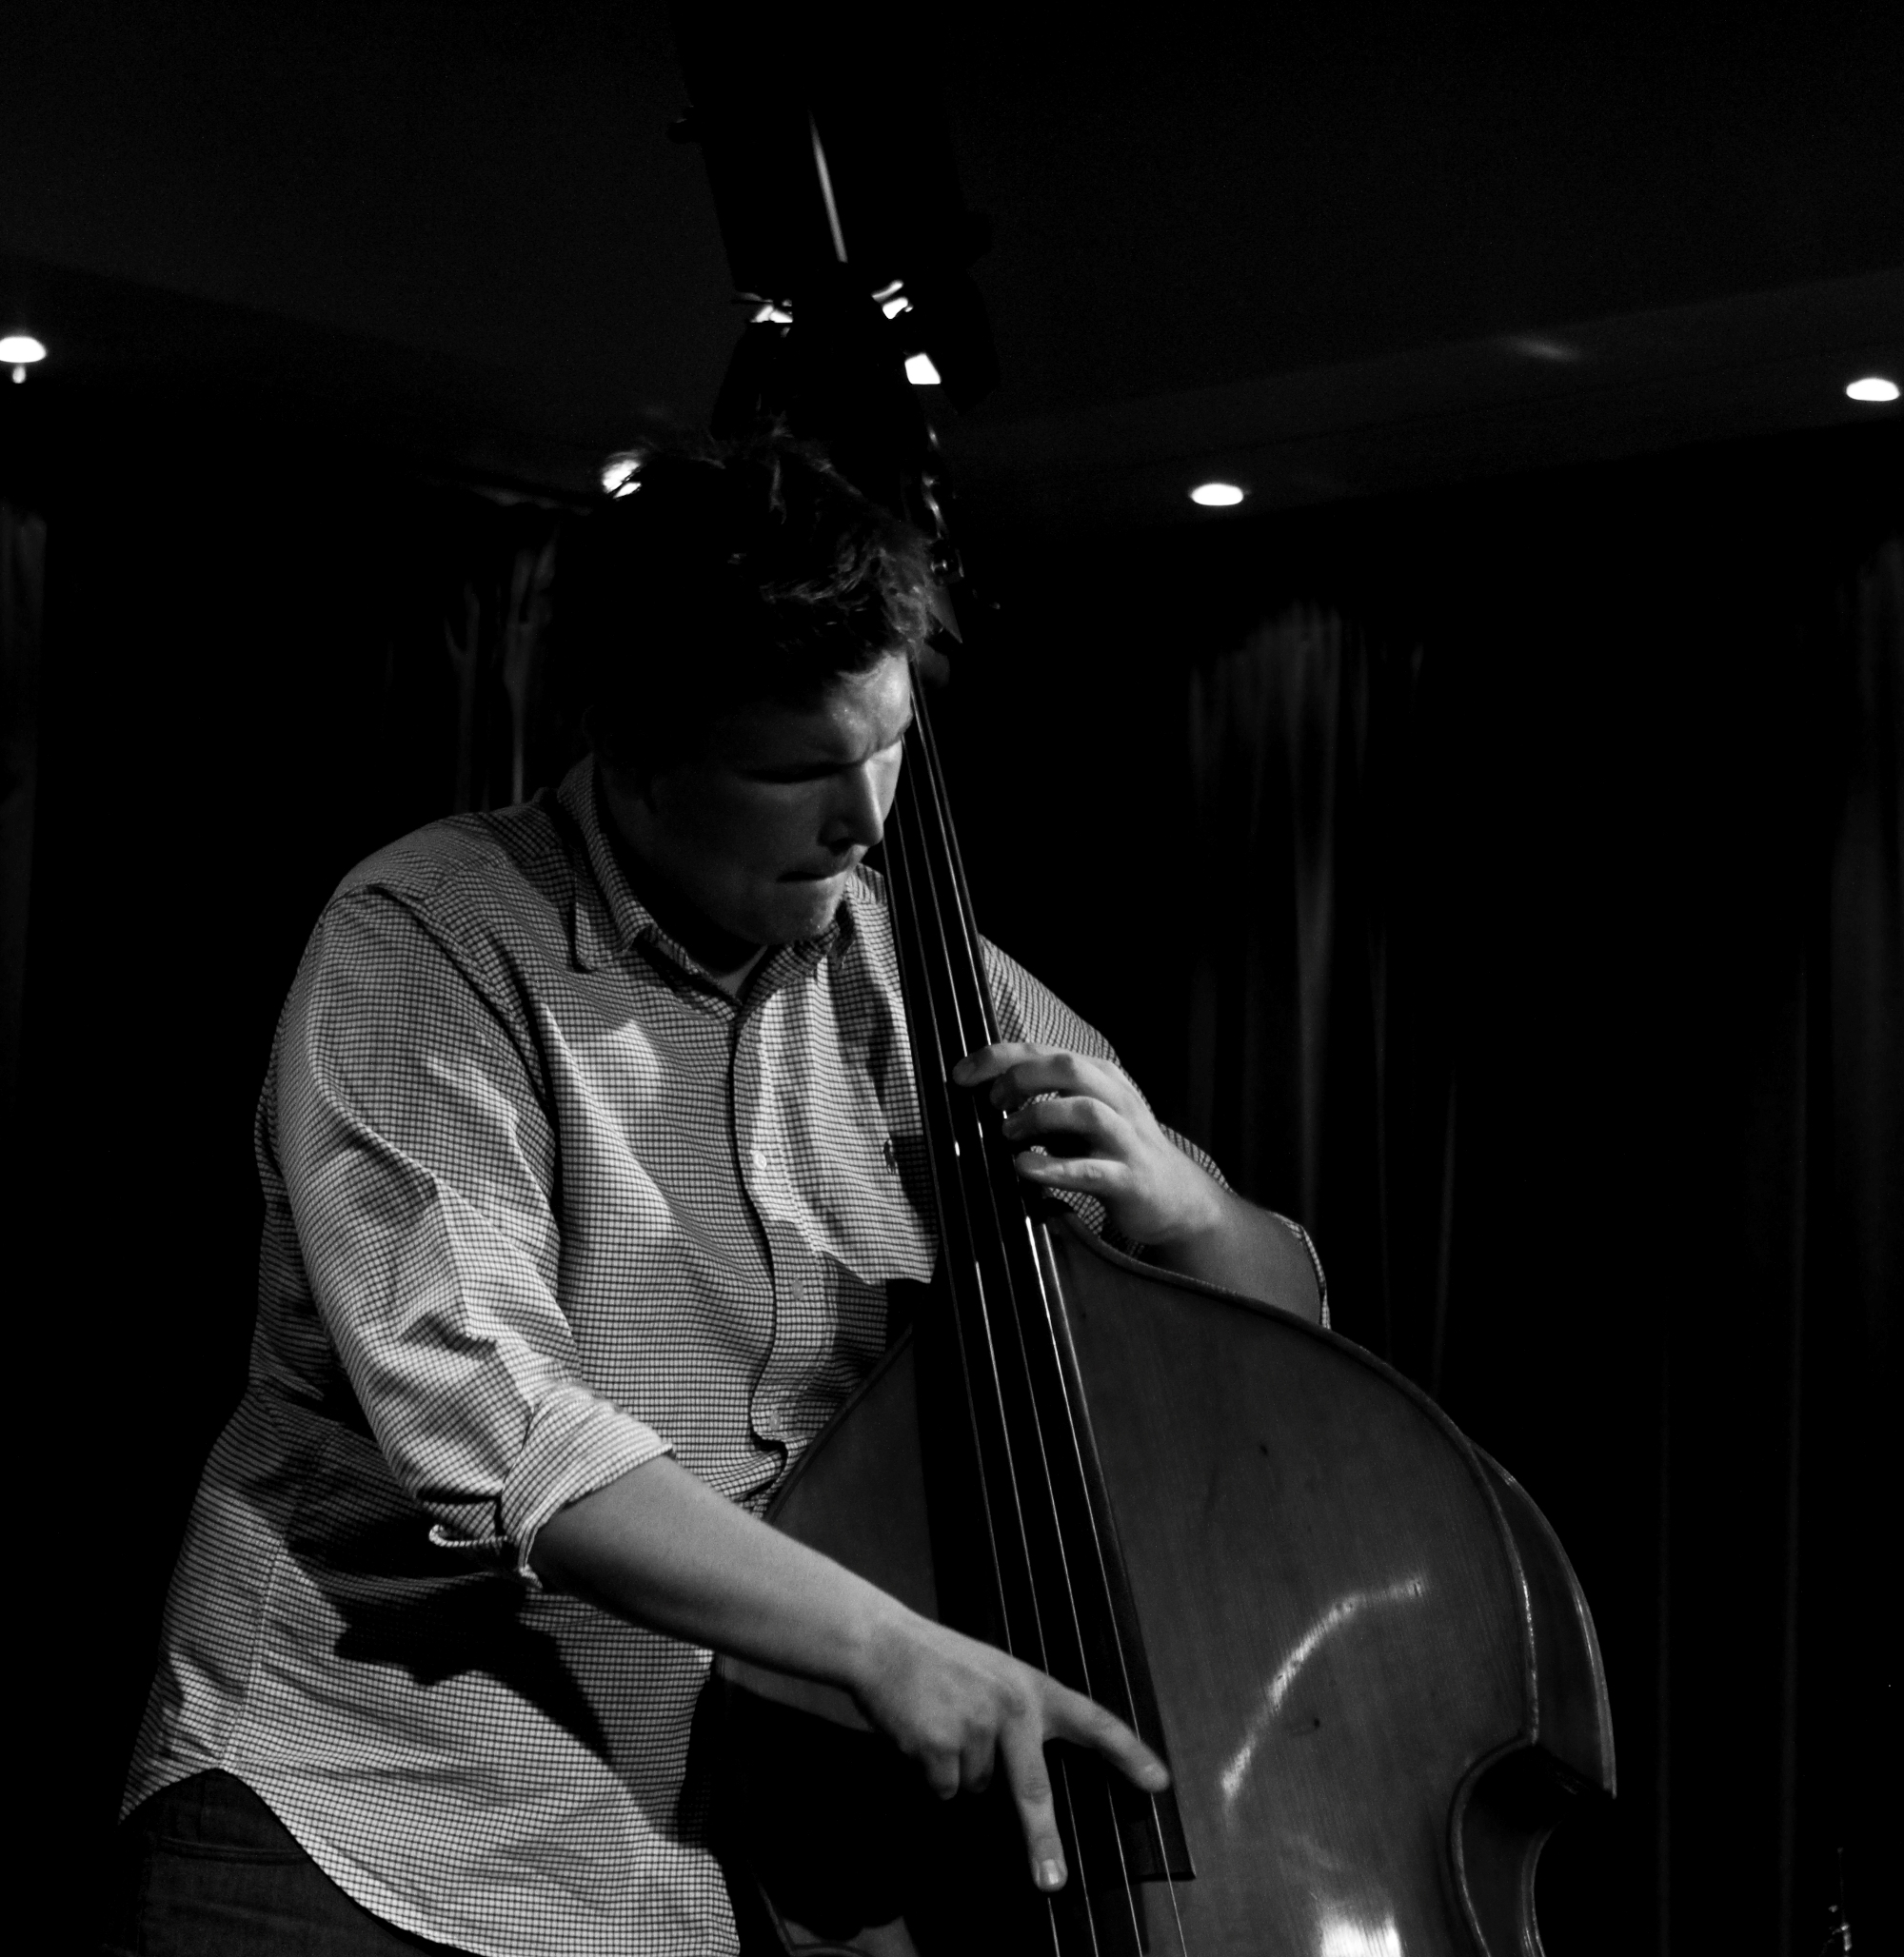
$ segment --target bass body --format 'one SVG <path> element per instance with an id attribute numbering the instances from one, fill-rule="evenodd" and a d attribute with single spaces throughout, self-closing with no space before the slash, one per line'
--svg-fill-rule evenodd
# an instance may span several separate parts
<path id="1" fill-rule="evenodd" d="M 1557 1540 L 1527 1494 L 1409 1383 L 1352 1342 L 1259 1303 L 1121 1257 L 1066 1214 L 1036 1224 L 1062 1321 L 1056 1330 L 1101 1475 L 1174 1783 L 1181 1848 L 1055 1906 L 1031 1889 L 1007 1804 L 966 1796 L 942 1809 L 840 1693 L 724 1660 L 710 1698 L 720 1778 L 716 1825 L 746 1942 L 756 1950 L 989 1951 L 1122 1947 L 1217 1957 L 1537 1957 L 1533 1872 L 1543 1841 L 1570 1805 L 1614 1791 L 1613 1737 L 1602 1670 L 1588 1606 Z M 924 1611 L 941 1616 L 949 1524 L 923 1462 L 944 1416 L 926 1301 L 921 1321 L 815 1443 L 777 1498 L 768 1519 Z"/>

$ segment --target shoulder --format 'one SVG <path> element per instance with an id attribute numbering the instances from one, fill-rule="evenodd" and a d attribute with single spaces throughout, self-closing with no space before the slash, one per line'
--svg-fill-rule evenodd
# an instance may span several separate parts
<path id="1" fill-rule="evenodd" d="M 1066 1050 L 1116 1060 L 1110 1042 L 1025 967 L 988 939 L 981 939 L 982 954 L 1002 1038 L 1061 1047 Z M 858 868 L 850 898 L 860 955 L 869 965 L 897 978 L 897 958 L 888 881 L 881 872 L 863 863 Z"/>
<path id="2" fill-rule="evenodd" d="M 569 983 L 576 965 L 574 939 L 578 873 L 565 835 L 567 820 L 549 795 L 500 812 L 446 819 L 401 838 L 357 864 L 338 885 L 312 931 L 291 997 L 295 1007 L 366 1021 L 436 1019 L 479 1010 L 522 1033 L 535 1018 L 535 1004 Z"/>
<path id="3" fill-rule="evenodd" d="M 983 949 L 1002 1038 L 1059 1048 L 1118 1063 L 1115 1050 L 1102 1034 L 1015 959 L 985 939 Z"/>
<path id="4" fill-rule="evenodd" d="M 331 897 L 326 913 L 396 906 L 408 914 L 433 937 L 469 945 L 537 929 L 564 917 L 573 901 L 574 867 L 563 830 L 564 820 L 552 797 L 544 795 L 527 803 L 497 812 L 453 817 L 425 826 L 377 851 L 347 873 Z"/>

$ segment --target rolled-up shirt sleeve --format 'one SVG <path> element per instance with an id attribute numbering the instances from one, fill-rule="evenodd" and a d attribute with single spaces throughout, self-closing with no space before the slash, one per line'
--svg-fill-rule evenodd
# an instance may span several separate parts
<path id="1" fill-rule="evenodd" d="M 440 1543 L 507 1550 L 525 1578 L 537 1532 L 560 1508 L 670 1449 L 667 1440 L 588 1384 L 557 1293 L 562 1243 L 555 1207 L 556 1140 L 540 1089 L 531 1033 L 478 954 L 443 939 L 393 895 L 369 888 L 334 899 L 308 949 L 279 1031 L 275 1146 L 315 1307 L 391 1472 L 433 1520 Z"/>

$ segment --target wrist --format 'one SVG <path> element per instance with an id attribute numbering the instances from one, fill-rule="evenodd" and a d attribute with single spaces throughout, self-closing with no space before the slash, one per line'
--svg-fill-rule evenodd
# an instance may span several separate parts
<path id="1" fill-rule="evenodd" d="M 1180 1254 L 1194 1254 L 1200 1247 L 1221 1241 L 1228 1220 L 1224 1193 L 1220 1185 L 1193 1164 L 1185 1162 L 1192 1177 L 1166 1221 L 1145 1233 L 1128 1233 L 1156 1249 Z"/>
<path id="2" fill-rule="evenodd" d="M 865 1583 L 847 1622 L 842 1643 L 843 1676 L 837 1682 L 861 1698 L 904 1664 L 903 1653 L 920 1622 L 915 1612 L 873 1585 Z"/>

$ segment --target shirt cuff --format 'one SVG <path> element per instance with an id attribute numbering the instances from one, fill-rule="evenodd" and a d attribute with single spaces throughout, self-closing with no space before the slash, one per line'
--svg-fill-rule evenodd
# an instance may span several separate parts
<path id="1" fill-rule="evenodd" d="M 539 1530 L 560 1510 L 648 1461 L 671 1452 L 671 1445 L 653 1430 L 584 1387 L 572 1384 L 558 1388 L 535 1406 L 526 1443 L 503 1488 L 500 1517 L 506 1537 L 514 1546 L 517 1573 L 533 1588 L 542 1588 L 529 1561 Z"/>
<path id="2" fill-rule="evenodd" d="M 1326 1275 L 1313 1238 L 1302 1225 L 1278 1212 L 1270 1211 L 1271 1215 L 1296 1236 L 1309 1258 L 1317 1284 L 1320 1310 L 1320 1324 L 1325 1329 L 1332 1329 Z"/>

